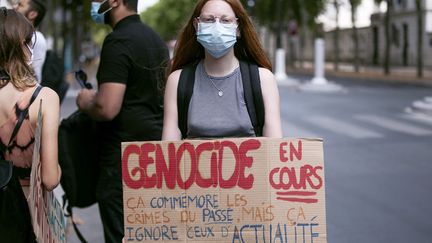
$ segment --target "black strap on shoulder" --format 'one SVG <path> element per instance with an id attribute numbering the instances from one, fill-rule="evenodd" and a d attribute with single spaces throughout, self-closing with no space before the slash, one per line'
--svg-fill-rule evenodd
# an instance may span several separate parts
<path id="1" fill-rule="evenodd" d="M 71 218 L 71 221 L 76 234 L 81 243 L 87 243 L 87 241 L 82 234 L 79 229 L 74 220 L 73 215 L 72 208 L 69 204 L 69 199 L 68 201 L 67 197 L 65 193 L 62 197 L 63 201 L 63 210 L 64 212 L 66 207 L 66 211 L 65 216 Z"/>
<path id="2" fill-rule="evenodd" d="M 18 120 L 16 126 L 15 126 L 8 144 L 8 147 L 16 136 L 25 118 L 27 117 L 29 108 L 30 106 L 34 101 L 42 88 L 39 84 L 33 93 L 32 96 L 28 105 L 23 111 L 18 114 Z"/>
<path id="3" fill-rule="evenodd" d="M 245 102 L 247 107 L 248 113 L 250 117 L 256 136 L 259 137 L 263 135 L 263 128 L 264 124 L 265 112 L 263 100 L 262 96 L 261 85 L 258 66 L 256 64 L 240 61 L 240 66 L 242 78 L 244 93 Z"/>
<path id="4" fill-rule="evenodd" d="M 263 134 L 263 129 L 265 122 L 265 111 L 262 92 L 261 87 L 261 83 L 260 79 L 258 66 L 255 64 L 249 64 L 250 70 L 251 79 L 253 94 L 254 99 L 255 111 L 257 115 L 257 130 L 258 128 L 257 136 L 262 136 Z"/>
<path id="5" fill-rule="evenodd" d="M 195 71 L 198 64 L 194 64 L 184 67 L 180 75 L 177 90 L 177 105 L 178 121 L 178 125 L 182 135 L 182 139 L 186 138 L 187 134 L 187 126 L 188 110 L 193 91 L 194 84 L 195 80 Z"/>
<path id="6" fill-rule="evenodd" d="M 248 113 L 255 131 L 255 135 L 259 137 L 263 135 L 263 129 L 265 118 L 265 112 L 261 89 L 261 85 L 258 66 L 256 64 L 240 61 L 240 66 L 242 78 L 245 100 L 247 107 Z M 187 135 L 187 126 L 188 110 L 193 91 L 195 79 L 195 72 L 197 64 L 185 66 L 180 75 L 177 91 L 177 101 L 178 123 L 179 128 L 182 134 L 183 140 Z"/>

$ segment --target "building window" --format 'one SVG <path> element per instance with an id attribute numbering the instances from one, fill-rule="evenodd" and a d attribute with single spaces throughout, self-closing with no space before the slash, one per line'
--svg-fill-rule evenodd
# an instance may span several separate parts
<path id="1" fill-rule="evenodd" d="M 391 38 L 392 42 L 395 46 L 399 47 L 400 43 L 400 35 L 399 30 L 395 24 L 392 24 L 391 31 Z"/>
<path id="2" fill-rule="evenodd" d="M 405 0 L 397 0 L 397 4 L 400 8 L 405 9 L 407 8 L 407 1 Z"/>

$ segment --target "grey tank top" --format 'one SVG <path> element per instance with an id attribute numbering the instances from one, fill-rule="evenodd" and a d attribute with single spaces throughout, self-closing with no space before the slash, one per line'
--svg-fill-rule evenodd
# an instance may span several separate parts
<path id="1" fill-rule="evenodd" d="M 248 113 L 245 101 L 241 73 L 239 67 L 225 77 L 214 77 L 210 76 L 206 73 L 202 60 L 196 68 L 195 78 L 195 82 L 188 112 L 188 127 L 187 138 L 204 138 L 227 137 L 248 137 L 255 136 L 254 130 Z M 222 96 L 219 95 L 222 91 Z"/>

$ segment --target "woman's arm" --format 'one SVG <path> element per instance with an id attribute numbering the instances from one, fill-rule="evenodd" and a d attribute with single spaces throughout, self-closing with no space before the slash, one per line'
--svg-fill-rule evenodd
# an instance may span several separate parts
<path id="1" fill-rule="evenodd" d="M 42 124 L 43 122 L 42 130 L 40 154 L 41 166 L 42 182 L 46 189 L 51 191 L 60 183 L 61 171 L 58 161 L 58 137 L 59 115 L 59 96 L 52 90 L 47 88 L 43 88 L 40 96 L 42 100 Z"/>
<path id="2" fill-rule="evenodd" d="M 163 127 L 162 140 L 181 140 L 181 132 L 178 126 L 177 100 L 177 88 L 181 71 L 182 70 L 177 70 L 169 75 L 166 86 L 165 90 L 164 101 L 164 116 Z"/>
<path id="3" fill-rule="evenodd" d="M 281 125 L 280 108 L 280 101 L 277 83 L 273 74 L 270 70 L 263 68 L 259 68 L 260 79 L 265 111 L 265 123 L 263 129 L 263 136 L 265 137 L 282 138 L 283 136 Z"/>

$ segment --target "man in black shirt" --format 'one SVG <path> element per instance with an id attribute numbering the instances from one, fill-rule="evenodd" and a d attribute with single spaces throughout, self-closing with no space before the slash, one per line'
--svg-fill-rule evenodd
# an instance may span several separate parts
<path id="1" fill-rule="evenodd" d="M 165 43 L 151 28 L 141 22 L 137 10 L 137 0 L 123 0 L 109 1 L 92 1 L 92 17 L 96 22 L 109 24 L 114 30 L 105 38 L 101 53 L 99 68 L 97 73 L 98 91 L 88 90 L 82 90 L 76 99 L 79 109 L 86 113 L 99 122 L 100 134 L 100 161 L 101 169 L 98 186 L 97 195 L 104 232 L 105 242 L 121 242 L 124 232 L 122 190 L 121 167 L 121 142 L 130 141 L 161 140 L 163 113 L 163 99 L 161 95 L 164 83 L 165 71 L 169 61 L 169 53 Z"/>

